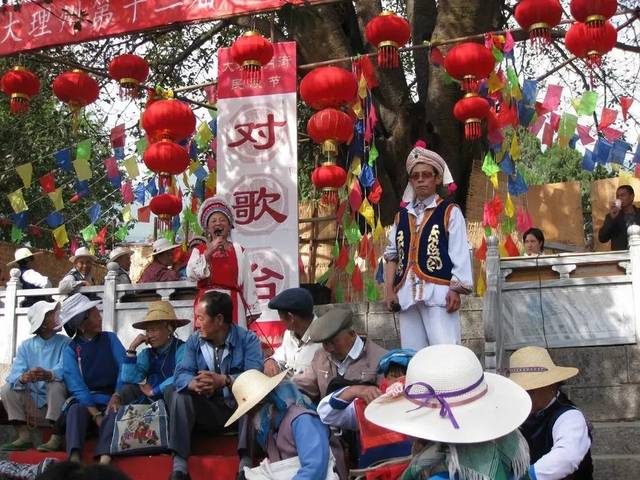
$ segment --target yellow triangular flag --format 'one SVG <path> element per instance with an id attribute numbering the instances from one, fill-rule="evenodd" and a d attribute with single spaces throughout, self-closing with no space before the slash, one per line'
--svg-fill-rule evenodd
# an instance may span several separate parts
<path id="1" fill-rule="evenodd" d="M 25 201 L 23 196 L 22 189 L 19 189 L 11 193 L 7 194 L 7 196 L 13 209 L 15 213 L 20 213 L 29 209 Z"/>
<path id="2" fill-rule="evenodd" d="M 375 229 L 373 233 L 373 237 L 375 241 L 377 241 L 384 237 L 385 233 L 384 228 L 383 228 L 379 218 L 377 220 Z"/>
<path id="3" fill-rule="evenodd" d="M 69 241 L 67 234 L 65 225 L 63 224 L 53 230 L 52 233 L 54 240 L 59 248 L 64 247 Z"/>
<path id="4" fill-rule="evenodd" d="M 520 149 L 518 140 L 517 135 L 514 134 L 512 138 L 511 143 L 509 150 L 510 155 L 512 160 L 515 161 L 519 159 L 520 159 Z"/>
<path id="5" fill-rule="evenodd" d="M 90 166 L 87 160 L 83 159 L 77 159 L 73 161 L 73 165 L 77 176 L 80 181 L 88 180 L 92 178 L 92 174 Z"/>
<path id="6" fill-rule="evenodd" d="M 498 246 L 499 256 L 502 257 L 508 257 L 510 256 L 506 249 L 504 245 L 504 242 L 501 242 Z"/>
<path id="7" fill-rule="evenodd" d="M 375 223 L 374 212 L 373 208 L 366 197 L 360 206 L 358 211 L 365 219 L 372 229 L 375 227 Z"/>
<path id="8" fill-rule="evenodd" d="M 129 177 L 134 179 L 140 175 L 138 166 L 137 161 L 135 156 L 131 156 L 126 158 L 123 163 Z"/>
<path id="9" fill-rule="evenodd" d="M 562 148 L 566 148 L 568 146 L 570 139 L 569 137 L 558 135 L 558 146 Z"/>
<path id="10" fill-rule="evenodd" d="M 197 162 L 192 160 L 190 163 L 189 168 L 189 174 L 194 174 L 194 173 L 200 166 L 201 165 Z"/>
<path id="11" fill-rule="evenodd" d="M 509 193 L 507 193 L 507 198 L 505 202 L 504 212 L 508 217 L 513 218 L 513 217 L 515 213 L 515 209 Z"/>
<path id="12" fill-rule="evenodd" d="M 95 247 L 92 243 L 89 247 L 89 251 L 91 255 L 95 255 L 96 251 L 95 252 Z"/>
<path id="13" fill-rule="evenodd" d="M 211 190 L 214 190 L 216 187 L 216 174 L 215 170 L 211 170 L 213 171 L 210 171 L 208 176 L 205 182 L 206 187 Z"/>
<path id="14" fill-rule="evenodd" d="M 358 119 L 363 119 L 364 117 L 364 112 L 359 99 L 352 105 L 352 109 L 354 113 Z"/>
<path id="15" fill-rule="evenodd" d="M 620 170 L 618 178 L 618 187 L 626 185 L 631 185 L 631 180 L 633 177 L 632 173 L 622 170 Z"/>
<path id="16" fill-rule="evenodd" d="M 488 79 L 488 83 L 489 93 L 493 93 L 500 90 L 504 87 L 504 82 L 499 78 L 495 72 L 496 71 L 492 71 Z"/>
<path id="17" fill-rule="evenodd" d="M 189 185 L 189 178 L 186 171 L 182 173 L 182 181 L 184 185 L 188 187 Z"/>
<path id="18" fill-rule="evenodd" d="M 131 210 L 131 206 L 130 204 L 126 204 L 123 208 L 121 212 L 122 216 L 124 222 L 127 223 L 132 220 Z"/>
<path id="19" fill-rule="evenodd" d="M 27 163 L 16 167 L 16 172 L 20 177 L 22 181 L 25 188 L 27 188 L 30 186 L 32 179 L 33 168 L 31 163 Z"/>
<path id="20" fill-rule="evenodd" d="M 357 156 L 354 156 L 352 160 L 351 165 L 349 171 L 352 174 L 357 177 L 361 174 L 361 158 Z"/>
<path id="21" fill-rule="evenodd" d="M 485 275 L 483 270 L 481 270 L 478 276 L 477 281 L 476 288 L 476 292 L 478 296 L 483 297 L 484 293 L 485 293 L 486 289 Z"/>
<path id="22" fill-rule="evenodd" d="M 361 76 L 358 83 L 358 95 L 361 99 L 365 99 L 367 96 L 367 83 L 365 78 L 363 74 Z"/>
<path id="23" fill-rule="evenodd" d="M 60 187 L 54 191 L 47 194 L 53 205 L 56 212 L 57 211 L 61 210 L 64 208 L 64 204 L 62 194 L 62 187 Z"/>
<path id="24" fill-rule="evenodd" d="M 489 177 L 489 178 L 491 182 L 494 189 L 494 190 L 498 190 L 499 186 L 498 174 L 496 173 Z"/>
<path id="25" fill-rule="evenodd" d="M 571 103 L 576 113 L 578 113 L 578 109 L 580 105 L 581 101 L 581 99 L 579 98 L 572 98 L 571 101 Z"/>

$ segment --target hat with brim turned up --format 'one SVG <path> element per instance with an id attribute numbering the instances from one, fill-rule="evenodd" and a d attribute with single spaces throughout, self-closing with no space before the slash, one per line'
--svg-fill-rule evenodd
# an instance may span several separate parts
<path id="1" fill-rule="evenodd" d="M 528 346 L 515 351 L 510 357 L 509 368 L 504 372 L 506 376 L 526 390 L 532 390 L 563 382 L 575 376 L 580 372 L 576 367 L 563 367 L 555 365 L 547 350 L 541 347 Z"/>
<path id="2" fill-rule="evenodd" d="M 146 329 L 151 324 L 157 322 L 165 322 L 172 325 L 176 328 L 187 325 L 191 322 L 186 319 L 178 319 L 173 307 L 169 301 L 156 301 L 149 304 L 148 310 L 143 320 L 132 324 L 133 328 L 140 329 Z"/>

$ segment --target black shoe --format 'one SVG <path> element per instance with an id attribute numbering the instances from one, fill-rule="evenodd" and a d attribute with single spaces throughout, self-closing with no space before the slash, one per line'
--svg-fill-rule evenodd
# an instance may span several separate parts
<path id="1" fill-rule="evenodd" d="M 190 476 L 188 474 L 181 471 L 174 471 L 169 475 L 169 480 L 190 480 Z"/>

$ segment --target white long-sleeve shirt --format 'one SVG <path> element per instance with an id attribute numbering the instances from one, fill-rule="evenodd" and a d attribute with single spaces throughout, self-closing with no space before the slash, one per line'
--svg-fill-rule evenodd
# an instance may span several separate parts
<path id="1" fill-rule="evenodd" d="M 358 431 L 358 426 L 354 403 L 343 400 L 337 397 L 348 387 L 345 387 L 325 396 L 319 403 L 317 409 L 318 415 L 324 424 L 338 428 L 355 431 Z"/>
<path id="2" fill-rule="evenodd" d="M 577 408 L 567 411 L 558 417 L 552 429 L 553 445 L 552 449 L 531 467 L 536 477 L 532 480 L 557 480 L 562 479 L 576 471 L 591 446 L 591 440 L 588 433 L 588 427 L 584 415 Z"/>
<path id="3" fill-rule="evenodd" d="M 51 287 L 51 283 L 48 278 L 40 273 L 33 269 L 28 269 L 22 273 L 21 277 L 24 282 L 27 282 L 40 288 L 47 288 Z"/>
<path id="4" fill-rule="evenodd" d="M 455 206 L 451 210 L 448 226 L 448 253 L 453 265 L 452 270 L 452 284 L 456 284 L 467 290 L 471 290 L 473 282 L 473 277 L 469 246 L 464 218 L 459 208 Z M 423 280 L 415 274 L 412 267 L 406 267 L 411 268 L 397 294 L 401 310 L 406 310 L 415 304 L 422 301 L 429 306 L 446 307 L 446 295 L 452 286 L 446 285 L 439 285 Z M 393 224 L 388 235 L 389 242 L 384 253 L 385 259 L 390 260 L 399 258 L 396 246 L 396 237 L 397 225 Z M 417 214 L 415 208 L 417 200 L 406 206 L 408 214 L 414 216 L 417 226 L 421 223 L 424 217 L 424 211 Z M 421 202 L 429 209 L 436 208 L 439 195 L 434 195 Z"/>
<path id="5" fill-rule="evenodd" d="M 307 332 L 299 339 L 290 331 L 286 329 L 281 345 L 275 349 L 274 353 L 270 358 L 276 361 L 279 365 L 281 370 L 290 370 L 293 375 L 303 373 L 306 368 L 310 367 L 312 361 L 316 351 L 322 348 L 322 343 L 312 343 Z"/>

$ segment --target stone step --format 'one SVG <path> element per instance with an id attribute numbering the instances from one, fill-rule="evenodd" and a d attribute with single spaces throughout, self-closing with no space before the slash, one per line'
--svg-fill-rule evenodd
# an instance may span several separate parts
<path id="1" fill-rule="evenodd" d="M 629 422 L 593 422 L 593 435 L 592 454 L 603 457 L 614 456 L 632 456 L 636 455 L 640 456 L 640 442 L 637 441 L 640 436 L 640 421 L 631 421 Z"/>
<path id="2" fill-rule="evenodd" d="M 593 455 L 594 467 L 594 479 L 637 480 L 640 474 L 640 455 Z"/>

